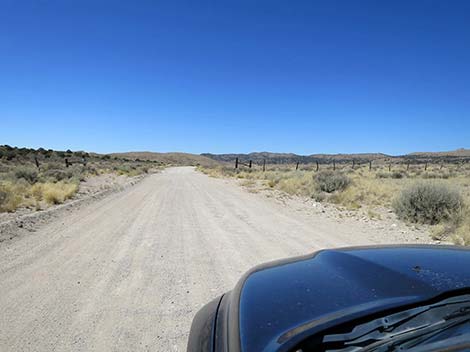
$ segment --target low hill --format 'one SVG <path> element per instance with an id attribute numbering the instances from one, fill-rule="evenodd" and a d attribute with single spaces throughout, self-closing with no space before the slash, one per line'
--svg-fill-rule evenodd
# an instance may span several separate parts
<path id="1" fill-rule="evenodd" d="M 205 166 L 215 166 L 220 163 L 217 161 L 201 155 L 186 153 L 175 152 L 165 153 L 149 152 L 145 151 L 143 152 L 136 152 L 114 153 L 108 154 L 112 157 L 125 158 L 123 159 L 136 160 L 136 159 L 143 160 L 156 161 L 165 164 L 194 166 L 198 165 Z"/>
<path id="2" fill-rule="evenodd" d="M 412 153 L 405 155 L 394 156 L 381 153 L 324 154 L 299 155 L 291 153 L 280 153 L 258 152 L 243 154 L 214 154 L 206 153 L 201 155 L 220 162 L 233 163 L 237 157 L 242 163 L 250 159 L 255 163 L 261 164 L 265 159 L 267 164 L 290 164 L 297 163 L 306 164 L 318 162 L 321 163 L 331 163 L 333 160 L 339 163 L 355 161 L 359 163 L 363 163 L 371 161 L 382 162 L 392 162 L 396 163 L 403 162 L 407 160 L 414 162 L 422 163 L 434 160 L 451 162 L 470 161 L 470 149 L 459 149 L 454 151 L 440 152 L 422 152 Z"/>
<path id="3" fill-rule="evenodd" d="M 451 151 L 435 152 L 416 152 L 408 154 L 410 156 L 432 157 L 470 157 L 470 149 L 461 148 L 456 150 Z"/>

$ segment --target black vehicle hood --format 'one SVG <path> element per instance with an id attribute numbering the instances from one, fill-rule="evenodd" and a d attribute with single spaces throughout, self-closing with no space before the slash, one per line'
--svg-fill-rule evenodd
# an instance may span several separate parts
<path id="1" fill-rule="evenodd" d="M 231 312 L 232 318 L 236 315 L 237 326 L 232 326 L 232 335 L 237 330 L 239 337 L 235 350 L 246 352 L 277 351 L 287 351 L 308 336 L 332 326 L 366 315 L 433 299 L 449 292 L 470 288 L 470 251 L 459 247 L 415 246 L 411 247 L 351 248 L 319 251 L 313 255 L 284 262 L 278 262 L 258 267 L 249 272 L 239 283 L 231 295 Z"/>

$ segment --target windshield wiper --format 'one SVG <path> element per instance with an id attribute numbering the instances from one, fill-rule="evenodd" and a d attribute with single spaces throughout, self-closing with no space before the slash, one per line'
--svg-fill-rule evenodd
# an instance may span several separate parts
<path id="1" fill-rule="evenodd" d="M 468 316 L 441 321 L 421 329 L 412 330 L 402 334 L 400 334 L 387 340 L 382 340 L 372 344 L 362 349 L 362 351 L 367 352 L 392 351 L 396 348 L 400 347 L 400 350 L 406 350 L 415 347 L 434 336 L 459 325 L 470 321 L 470 313 Z"/>
<path id="2" fill-rule="evenodd" d="M 432 304 L 411 309 L 373 320 L 369 322 L 355 326 L 351 332 L 343 334 L 339 334 L 325 335 L 322 342 L 328 345 L 332 343 L 335 347 L 332 349 L 327 349 L 327 351 L 334 351 L 349 352 L 361 350 L 362 351 L 390 351 L 393 346 L 398 345 L 402 348 L 407 348 L 405 344 L 416 346 L 424 341 L 441 332 L 467 322 L 470 321 L 470 294 L 451 298 Z"/>

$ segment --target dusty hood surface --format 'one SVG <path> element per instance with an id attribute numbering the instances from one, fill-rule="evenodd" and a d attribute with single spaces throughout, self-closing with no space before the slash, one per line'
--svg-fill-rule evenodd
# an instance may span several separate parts
<path id="1" fill-rule="evenodd" d="M 254 269 L 239 285 L 239 294 L 232 297 L 239 300 L 239 328 L 241 350 L 245 352 L 260 351 L 287 350 L 308 336 L 332 326 L 358 317 L 401 306 L 427 301 L 452 291 L 470 288 L 470 250 L 455 247 L 417 246 L 414 247 L 357 248 L 321 251 L 313 255 L 288 262 L 262 266 Z"/>

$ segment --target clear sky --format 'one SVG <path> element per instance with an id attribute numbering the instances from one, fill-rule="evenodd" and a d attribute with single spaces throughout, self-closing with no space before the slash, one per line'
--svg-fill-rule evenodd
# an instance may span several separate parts
<path id="1" fill-rule="evenodd" d="M 446 150 L 470 146 L 470 0 L 381 1 L 284 1 L 270 0 L 196 1 L 186 2 L 174 1 L 30 0 L 0 0 L 0 144 L 104 152 L 137 150 L 203 152 L 212 153 L 266 151 L 301 153 L 380 152 L 399 154 L 415 151 Z"/>

